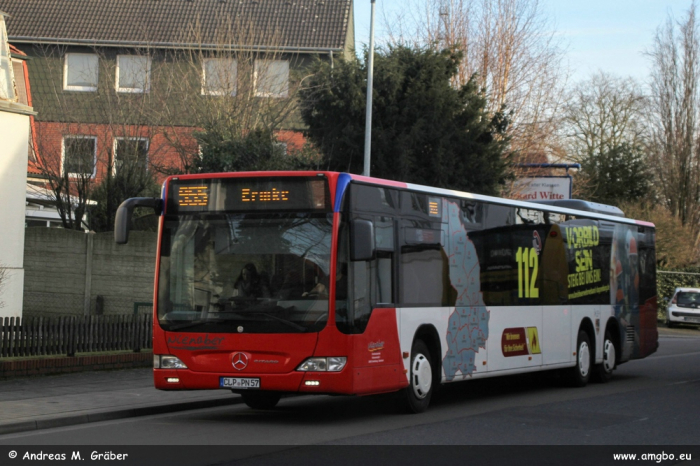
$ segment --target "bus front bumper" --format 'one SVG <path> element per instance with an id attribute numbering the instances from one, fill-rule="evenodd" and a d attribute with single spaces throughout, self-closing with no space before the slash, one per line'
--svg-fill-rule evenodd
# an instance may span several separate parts
<path id="1" fill-rule="evenodd" d="M 222 389 L 239 391 L 248 390 L 278 391 L 293 393 L 353 394 L 352 371 L 347 368 L 339 372 L 308 372 L 296 371 L 284 374 L 256 373 L 223 373 L 197 372 L 187 369 L 153 369 L 155 388 L 162 390 L 199 390 Z M 243 384 L 233 387 L 231 379 L 237 379 L 236 382 Z M 229 379 L 225 385 L 223 379 Z"/>

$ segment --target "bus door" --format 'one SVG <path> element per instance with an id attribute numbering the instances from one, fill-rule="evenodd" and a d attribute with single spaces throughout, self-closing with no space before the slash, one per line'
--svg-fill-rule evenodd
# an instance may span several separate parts
<path id="1" fill-rule="evenodd" d="M 339 258 L 346 257 L 350 259 L 345 265 L 339 259 L 338 268 L 348 267 L 348 294 L 347 309 L 343 312 L 336 312 L 336 325 L 341 332 L 351 334 L 352 345 L 353 393 L 364 394 L 392 391 L 403 387 L 408 383 L 404 373 L 398 331 L 395 300 L 395 269 L 396 219 L 393 214 L 398 202 L 398 193 L 391 189 L 353 184 L 350 191 L 351 213 L 346 216 L 347 223 L 341 230 L 341 236 L 357 234 L 355 225 L 371 225 L 369 231 L 373 236 L 374 249 L 372 255 L 361 260 L 353 260 L 352 254 L 339 251 Z"/>

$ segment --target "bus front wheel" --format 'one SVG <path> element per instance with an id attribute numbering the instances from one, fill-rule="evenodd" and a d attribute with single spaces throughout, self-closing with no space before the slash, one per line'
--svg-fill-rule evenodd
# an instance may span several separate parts
<path id="1" fill-rule="evenodd" d="M 281 393 L 258 391 L 252 391 L 240 393 L 243 401 L 250 408 L 262 410 L 268 410 L 274 408 L 278 403 L 281 397 Z"/>
<path id="2" fill-rule="evenodd" d="M 588 334 L 584 330 L 580 330 L 578 334 L 576 349 L 576 365 L 570 369 L 568 375 L 570 385 L 574 387 L 582 387 L 586 385 L 590 378 L 592 366 L 591 362 L 592 360 L 590 341 Z"/>
<path id="3" fill-rule="evenodd" d="M 404 391 L 407 411 L 411 413 L 420 413 L 427 410 L 434 389 L 433 382 L 434 379 L 430 353 L 425 343 L 421 340 L 416 340 L 413 345 L 411 353 L 410 378 L 409 385 Z"/>

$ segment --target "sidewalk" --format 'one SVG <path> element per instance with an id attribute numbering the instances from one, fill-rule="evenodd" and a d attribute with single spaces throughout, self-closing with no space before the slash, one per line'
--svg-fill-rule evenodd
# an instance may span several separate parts
<path id="1" fill-rule="evenodd" d="M 141 368 L 112 371 L 86 372 L 5 380 L 0 381 L 0 435 L 5 434 L 124 418 L 235 404 L 241 402 L 241 398 L 227 390 L 183 391 L 161 391 L 153 388 L 152 368 Z"/>

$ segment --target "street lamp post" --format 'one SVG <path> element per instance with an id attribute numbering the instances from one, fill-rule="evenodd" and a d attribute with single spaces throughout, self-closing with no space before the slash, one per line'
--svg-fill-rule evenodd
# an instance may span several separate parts
<path id="1" fill-rule="evenodd" d="M 363 176 L 370 176 L 370 165 L 371 157 L 370 153 L 371 149 L 371 134 L 372 112 L 373 69 L 374 43 L 374 22 L 375 0 L 371 0 L 370 36 L 368 64 L 367 94 L 366 107 L 366 124 L 365 135 L 364 158 L 364 163 Z"/>

